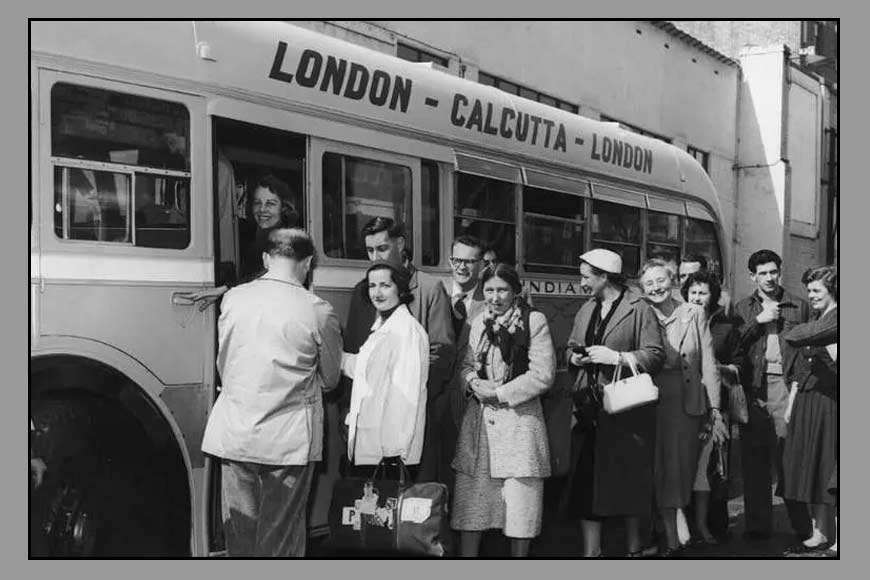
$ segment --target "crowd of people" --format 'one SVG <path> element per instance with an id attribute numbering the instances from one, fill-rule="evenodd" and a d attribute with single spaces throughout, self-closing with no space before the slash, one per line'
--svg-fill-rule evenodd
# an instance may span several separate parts
<path id="1" fill-rule="evenodd" d="M 509 539 L 511 556 L 524 557 L 543 526 L 544 480 L 552 474 L 548 434 L 541 398 L 555 383 L 557 357 L 546 316 L 534 308 L 515 269 L 497 258 L 481 240 L 466 234 L 454 239 L 451 250 L 452 281 L 446 283 L 414 267 L 401 224 L 379 216 L 361 230 L 370 265 L 353 292 L 347 318 L 341 324 L 331 305 L 307 289 L 316 261 L 313 238 L 302 230 L 264 222 L 258 245 L 262 262 L 248 267 L 249 281 L 196 296 L 210 301 L 220 296 L 218 368 L 223 385 L 207 424 L 201 449 L 221 461 L 223 514 L 229 556 L 304 556 L 307 503 L 315 462 L 322 460 L 324 430 L 323 393 L 338 403 L 346 444 L 341 473 L 371 475 L 373 465 L 402 463 L 416 481 L 439 481 L 449 488 L 451 528 L 458 534 L 458 556 L 477 557 L 483 532 L 497 529 Z M 753 253 L 747 265 L 757 290 L 733 305 L 702 256 L 686 256 L 678 268 L 654 258 L 642 266 L 638 288 L 630 284 L 618 253 L 595 248 L 580 256 L 580 282 L 590 298 L 578 310 L 565 354 L 571 374 L 576 447 L 568 487 L 570 513 L 581 521 L 582 542 L 577 556 L 602 556 L 602 522 L 607 518 L 625 518 L 627 557 L 678 557 L 689 544 L 702 547 L 728 538 L 728 501 L 737 475 L 727 464 L 737 451 L 741 459 L 747 540 L 764 540 L 772 534 L 772 470 L 776 475 L 797 540 L 787 553 L 836 554 L 838 411 L 838 274 L 833 265 L 811 269 L 803 276 L 809 303 L 780 286 L 782 259 L 769 249 Z M 615 414 L 602 408 L 603 390 L 622 370 L 649 374 L 659 390 L 658 400 Z"/>

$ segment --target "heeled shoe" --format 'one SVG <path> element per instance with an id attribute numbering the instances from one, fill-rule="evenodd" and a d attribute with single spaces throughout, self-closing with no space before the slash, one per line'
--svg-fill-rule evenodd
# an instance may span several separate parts
<path id="1" fill-rule="evenodd" d="M 631 551 L 627 553 L 626 558 L 649 558 L 655 556 L 659 553 L 659 547 L 654 544 L 645 546 L 635 551 Z"/>

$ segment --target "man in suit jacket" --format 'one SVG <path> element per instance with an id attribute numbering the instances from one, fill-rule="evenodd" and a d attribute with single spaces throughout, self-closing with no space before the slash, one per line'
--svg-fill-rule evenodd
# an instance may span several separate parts
<path id="1" fill-rule="evenodd" d="M 452 375 L 456 350 L 449 299 L 442 283 L 437 278 L 408 265 L 412 275 L 410 286 L 414 299 L 408 306 L 415 319 L 427 330 L 430 346 L 429 373 L 427 384 L 427 406 L 423 453 L 417 477 L 419 481 L 439 481 L 438 472 L 438 444 L 440 437 L 438 419 L 432 414 L 436 409 L 435 400 L 442 392 Z M 406 245 L 403 227 L 390 218 L 376 217 L 367 223 L 362 230 L 369 261 L 385 260 L 398 265 L 403 264 L 402 253 Z M 344 351 L 355 355 L 369 335 L 376 316 L 376 311 L 369 301 L 363 300 L 364 293 L 368 293 L 367 282 L 365 278 L 354 287 L 347 321 L 344 330 Z M 341 404 L 345 412 L 348 406 L 351 384 L 344 380 Z"/>
<path id="2" fill-rule="evenodd" d="M 465 408 L 466 398 L 458 372 L 459 367 L 468 345 L 471 322 L 485 310 L 485 305 L 480 277 L 483 266 L 484 244 L 477 238 L 470 235 L 462 235 L 453 240 L 450 261 L 452 272 L 451 282 L 445 282 L 445 288 L 450 298 L 453 328 L 456 339 L 457 363 L 452 377 L 443 395 L 435 402 L 441 428 L 440 452 L 438 465 L 440 480 L 447 484 L 452 494 L 454 475 L 451 465 L 455 452 L 459 429 Z"/>

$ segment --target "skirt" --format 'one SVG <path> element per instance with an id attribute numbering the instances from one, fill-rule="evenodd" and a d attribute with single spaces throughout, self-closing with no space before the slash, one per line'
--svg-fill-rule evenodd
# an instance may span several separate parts
<path id="1" fill-rule="evenodd" d="M 612 415 L 599 411 L 596 427 L 581 428 L 580 424 L 575 429 L 582 429 L 580 448 L 577 461 L 574 467 L 568 508 L 569 512 L 584 519 L 594 520 L 605 517 L 620 516 L 645 517 L 649 515 L 653 496 L 653 464 L 656 430 L 656 404 L 653 403 Z"/>
<path id="2" fill-rule="evenodd" d="M 836 504 L 836 497 L 830 493 L 831 478 L 836 476 L 837 456 L 837 446 L 839 433 L 838 414 L 838 401 L 829 394 L 814 390 L 798 392 L 795 398 L 783 452 L 783 470 L 784 474 L 783 495 L 785 499 L 814 504 Z"/>
<path id="3" fill-rule="evenodd" d="M 459 531 L 482 531 L 500 528 L 507 537 L 529 539 L 541 535 L 543 504 L 543 479 L 534 477 L 510 478 L 490 478 L 490 463 L 488 438 L 483 421 L 477 421 L 477 443 L 474 473 L 456 472 L 454 499 L 451 527 Z M 459 445 L 472 444 L 468 441 L 460 441 Z"/>
<path id="4" fill-rule="evenodd" d="M 684 411 L 682 389 L 683 375 L 681 371 L 665 371 L 656 377 L 656 384 L 659 389 L 659 400 L 657 412 L 654 479 L 656 501 L 659 508 L 683 508 L 691 502 L 693 485 L 696 477 L 701 447 L 700 437 L 703 416 L 690 416 Z"/>

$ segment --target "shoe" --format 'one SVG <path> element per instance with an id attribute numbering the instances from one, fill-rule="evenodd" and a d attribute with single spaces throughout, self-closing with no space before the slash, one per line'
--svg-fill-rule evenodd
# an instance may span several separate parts
<path id="1" fill-rule="evenodd" d="M 765 541 L 771 539 L 773 533 L 751 530 L 745 531 L 742 535 L 742 539 L 749 541 Z"/>
<path id="2" fill-rule="evenodd" d="M 784 556 L 799 556 L 803 555 L 812 556 L 816 556 L 817 554 L 826 552 L 832 543 L 828 542 L 823 542 L 816 546 L 806 546 L 803 542 L 799 542 L 786 548 L 786 549 L 783 553 Z"/>
<path id="3" fill-rule="evenodd" d="M 685 550 L 685 549 L 682 545 L 676 548 L 667 548 L 662 552 L 659 555 L 660 558 L 681 558 Z"/>
<path id="4" fill-rule="evenodd" d="M 714 537 L 711 536 L 709 539 L 701 537 L 692 538 L 686 545 L 687 548 L 703 549 L 708 547 L 715 546 L 719 544 L 718 540 Z"/>
<path id="5" fill-rule="evenodd" d="M 654 544 L 645 546 L 635 551 L 628 552 L 626 556 L 628 558 L 648 558 L 654 556 L 658 554 L 659 550 L 658 546 Z"/>

